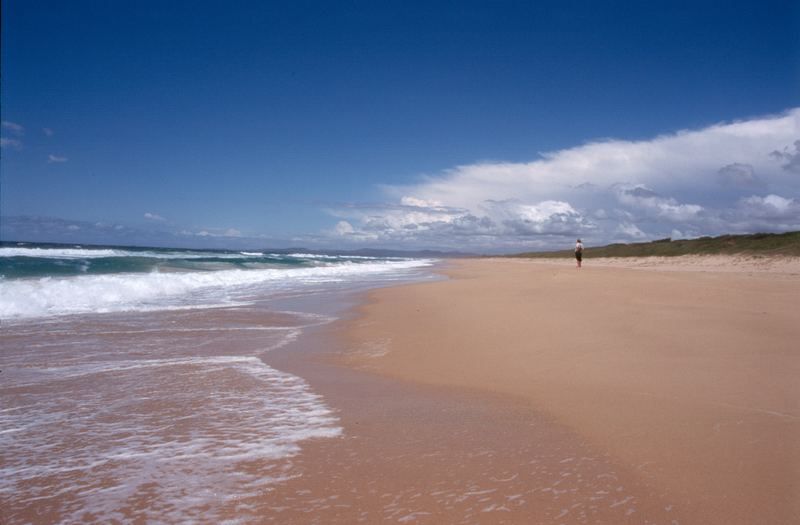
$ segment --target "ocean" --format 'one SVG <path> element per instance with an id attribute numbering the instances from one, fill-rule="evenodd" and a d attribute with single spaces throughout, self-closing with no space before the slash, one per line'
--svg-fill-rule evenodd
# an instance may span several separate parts
<path id="1" fill-rule="evenodd" d="M 294 342 L 308 329 L 330 323 L 341 313 L 344 297 L 356 291 L 402 282 L 432 278 L 433 259 L 320 254 L 47 245 L 7 242 L 0 247 L 0 517 L 2 523 L 104 523 L 147 522 L 170 523 L 246 523 L 258 520 L 251 502 L 276 483 L 301 475 L 291 465 L 306 439 L 339 437 L 342 432 L 335 412 L 302 378 L 274 369 L 261 360 L 269 352 Z"/>

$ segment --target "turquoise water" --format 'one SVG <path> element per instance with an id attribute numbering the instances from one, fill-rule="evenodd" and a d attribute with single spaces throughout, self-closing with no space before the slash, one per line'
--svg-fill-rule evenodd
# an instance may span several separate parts
<path id="1" fill-rule="evenodd" d="M 263 523 L 254 505 L 273 485 L 304 474 L 292 462 L 307 439 L 336 439 L 342 432 L 336 412 L 303 379 L 268 366 L 266 355 L 301 338 L 305 331 L 333 322 L 352 291 L 430 277 L 431 260 L 311 254 L 18 244 L 0 245 L 0 303 L 2 374 L 0 385 L 0 448 L 6 455 L 0 463 L 0 498 L 4 523 Z"/>
<path id="2" fill-rule="evenodd" d="M 313 267 L 325 262 L 361 262 L 377 259 L 353 256 L 302 254 L 286 254 L 240 251 L 171 249 L 131 247 L 85 247 L 77 245 L 61 245 L 22 243 L 2 243 L 0 247 L 0 275 L 7 279 L 36 277 L 146 272 L 157 270 L 213 270 Z"/>
<path id="3" fill-rule="evenodd" d="M 311 287 L 334 286 L 407 278 L 411 274 L 431 265 L 433 261 L 424 259 L 304 253 L 274 253 L 258 251 L 223 251 L 101 246 L 49 245 L 25 243 L 6 243 L 0 246 L 0 319 L 48 317 L 61 315 L 190 308 L 243 304 L 255 297 L 263 297 L 278 293 L 305 292 Z"/>

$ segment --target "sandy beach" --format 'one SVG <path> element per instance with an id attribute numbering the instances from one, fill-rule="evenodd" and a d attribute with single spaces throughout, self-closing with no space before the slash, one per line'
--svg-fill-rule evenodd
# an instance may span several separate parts
<path id="1" fill-rule="evenodd" d="M 344 364 L 353 381 L 310 380 L 341 412 L 346 434 L 382 439 L 386 454 L 374 453 L 374 470 L 389 469 L 390 486 L 405 483 L 427 504 L 418 506 L 422 513 L 392 515 L 410 522 L 438 516 L 450 522 L 788 524 L 800 521 L 800 362 L 797 302 L 800 280 L 796 260 L 767 265 L 729 259 L 724 271 L 716 271 L 713 264 L 649 264 L 588 261 L 580 271 L 569 261 L 486 259 L 451 262 L 444 271 L 451 279 L 371 291 L 355 317 L 338 328 L 343 341 L 341 353 L 323 360 Z M 512 498 L 499 500 L 508 512 L 487 505 L 471 518 L 431 496 L 436 490 L 426 481 L 463 468 L 462 476 L 481 480 L 480 472 L 498 465 L 517 481 L 513 490 L 499 482 L 484 490 Z M 389 415 L 359 394 L 342 394 L 357 388 L 359 377 L 388 382 L 420 403 L 438 406 L 442 417 L 429 419 L 436 408 L 415 412 L 396 397 L 384 396 L 375 400 Z M 389 461 L 396 436 L 389 429 L 400 424 L 416 438 L 404 455 L 438 450 L 452 461 Z M 480 464 L 468 444 L 473 440 L 490 440 L 480 446 L 513 449 L 511 456 Z M 561 501 L 549 468 L 537 472 L 527 467 L 538 461 L 555 468 L 571 465 L 554 475 L 566 479 Z M 346 439 L 323 447 L 350 447 L 348 454 L 361 460 L 370 455 Z M 312 460 L 320 451 L 312 445 L 304 456 L 311 470 L 322 468 Z M 467 399 L 462 417 L 453 412 L 452 399 Z M 615 487 L 597 486 L 612 471 Z M 357 424 L 382 419 L 369 432 Z M 625 498 L 605 497 L 617 487 Z M 505 436 L 499 441 L 483 436 L 498 432 Z M 382 493 L 397 496 L 396 490 L 385 487 Z M 436 394 L 450 400 L 437 405 Z M 375 470 L 366 478 L 380 479 Z M 491 479 L 506 479 L 497 471 Z M 328 458 L 343 454 L 329 451 Z"/>
<path id="2" fill-rule="evenodd" d="M 477 259 L 446 261 L 423 272 L 401 272 L 348 287 L 303 290 L 232 307 L 74 316 L 4 326 L 4 446 L 0 523 L 132 521 L 309 524 L 347 523 L 476 524 L 792 524 L 800 522 L 800 363 L 797 348 L 800 264 L 791 258 L 691 258 L 588 260 L 580 271 L 571 260 Z"/>

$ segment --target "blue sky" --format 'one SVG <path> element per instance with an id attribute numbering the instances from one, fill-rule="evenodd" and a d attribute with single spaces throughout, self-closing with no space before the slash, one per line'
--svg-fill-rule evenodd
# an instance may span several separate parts
<path id="1" fill-rule="evenodd" d="M 800 229 L 800 131 L 800 8 L 792 1 L 710 2 L 273 2 L 11 1 L 2 6 L 2 237 L 35 240 L 221 246 L 420 247 L 494 251 L 560 246 L 579 235 L 594 243 L 751 231 Z"/>

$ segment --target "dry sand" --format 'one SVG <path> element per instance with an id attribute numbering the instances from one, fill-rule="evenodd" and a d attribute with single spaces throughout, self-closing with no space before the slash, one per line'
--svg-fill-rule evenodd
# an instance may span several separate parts
<path id="1" fill-rule="evenodd" d="M 763 524 L 800 524 L 800 316 L 797 309 L 800 287 L 797 261 L 684 259 L 665 261 L 586 261 L 582 270 L 575 270 L 574 262 L 495 259 L 457 261 L 448 267 L 449 280 L 372 291 L 344 335 L 346 351 L 340 359 L 354 369 L 401 381 L 418 394 L 430 388 L 449 388 L 492 399 L 496 406 L 511 407 L 553 427 L 542 437 L 531 432 L 528 442 L 556 450 L 557 445 L 592 449 L 582 457 L 604 458 L 626 482 L 634 502 L 624 520 L 636 523 Z M 607 490 L 574 482 L 574 498 L 584 497 L 583 514 L 568 511 L 556 520 L 559 502 L 552 502 L 551 514 L 536 515 L 537 499 L 523 512 L 506 517 L 492 512 L 465 522 L 571 523 L 624 521 L 610 513 L 627 502 L 601 496 L 593 514 L 585 514 L 594 488 L 599 495 Z M 485 422 L 464 421 L 465 434 L 443 432 L 444 448 L 456 449 Z M 595 468 L 587 466 L 560 473 L 572 480 L 601 479 Z M 548 453 L 531 450 L 507 461 L 518 466 Z M 359 431 L 345 406 L 344 428 L 357 436 Z M 546 490 L 534 472 L 524 483 Z M 418 468 L 417 476 L 435 470 L 433 461 Z M 446 418 L 451 432 L 460 427 L 459 418 Z M 554 455 L 556 464 L 579 455 Z M 422 437 L 430 422 L 416 421 Z M 352 457 L 367 453 L 350 443 Z M 437 502 L 426 506 L 436 516 Z M 480 464 L 472 470 L 480 478 Z"/>

